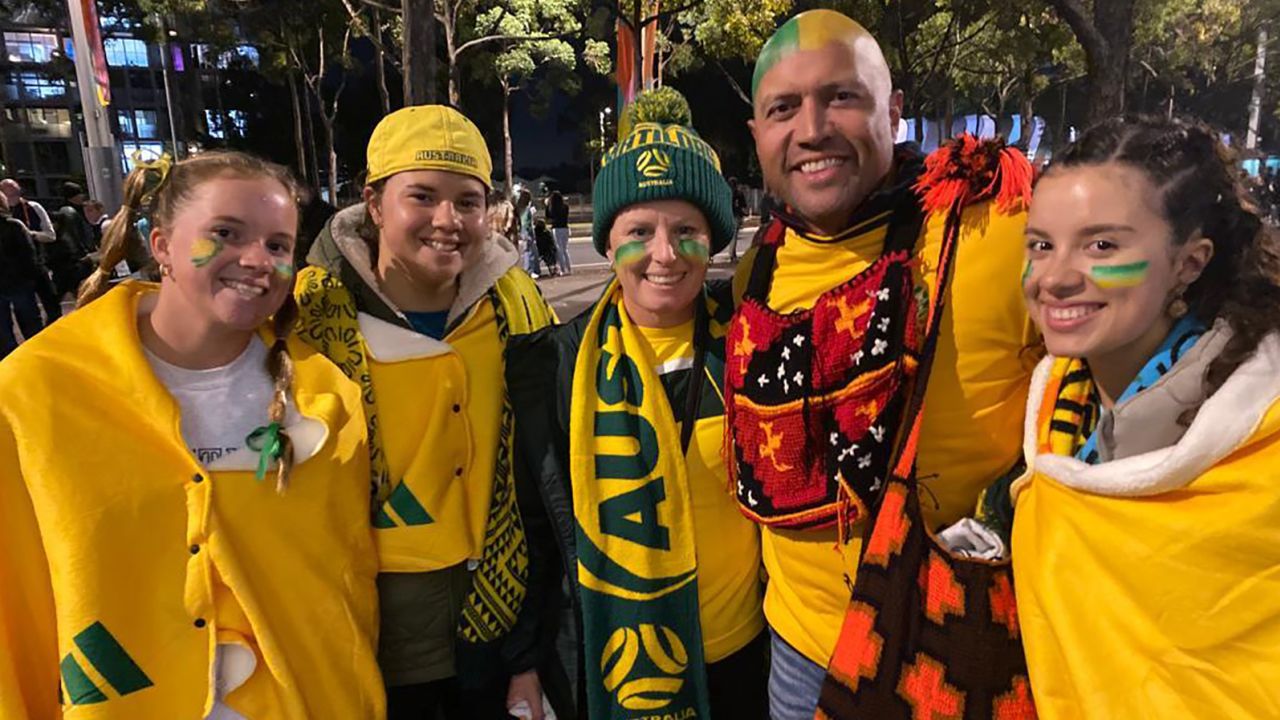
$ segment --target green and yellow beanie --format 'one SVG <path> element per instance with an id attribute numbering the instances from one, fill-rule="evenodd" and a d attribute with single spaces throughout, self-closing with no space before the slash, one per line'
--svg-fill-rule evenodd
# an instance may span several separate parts
<path id="1" fill-rule="evenodd" d="M 732 191 L 721 173 L 719 160 L 715 151 L 688 126 L 689 114 L 687 102 L 673 90 L 665 88 L 637 99 L 630 133 L 605 153 L 593 190 L 593 240 L 595 248 L 602 256 L 606 253 L 609 233 L 616 216 L 627 207 L 638 203 L 674 199 L 688 201 L 703 210 L 711 230 L 711 250 L 713 255 L 727 246 L 737 229 L 732 207 Z M 660 94 L 661 103 L 644 102 Z"/>

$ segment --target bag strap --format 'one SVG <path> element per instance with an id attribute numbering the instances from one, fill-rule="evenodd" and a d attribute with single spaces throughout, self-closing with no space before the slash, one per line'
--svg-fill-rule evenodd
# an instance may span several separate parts
<path id="1" fill-rule="evenodd" d="M 937 264 L 935 288 L 931 298 L 926 335 L 920 353 L 916 374 L 908 397 L 890 466 L 892 473 L 900 478 L 908 478 L 915 464 L 918 448 L 919 432 L 923 416 L 924 399 L 937 347 L 948 291 L 959 243 L 965 198 L 957 198 L 947 212 Z"/>
<path id="2" fill-rule="evenodd" d="M 766 304 L 776 260 L 777 251 L 785 236 L 786 226 L 778 218 L 774 218 L 766 227 L 759 231 L 761 236 L 756 251 L 743 297 L 754 299 L 762 304 Z"/>
<path id="3" fill-rule="evenodd" d="M 695 308 L 695 318 L 693 342 L 694 358 L 690 379 L 686 391 L 684 420 L 681 430 L 681 457 L 686 457 L 693 432 L 700 410 L 703 383 L 705 379 L 705 364 L 707 348 L 710 341 L 709 320 L 705 288 L 698 298 L 699 307 Z"/>

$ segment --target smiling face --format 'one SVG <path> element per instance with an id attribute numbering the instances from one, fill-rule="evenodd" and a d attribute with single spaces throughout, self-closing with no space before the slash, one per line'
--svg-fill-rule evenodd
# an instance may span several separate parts
<path id="1" fill-rule="evenodd" d="M 433 286 L 456 279 L 482 252 L 481 244 L 487 239 L 486 210 L 486 189 L 480 181 L 472 177 L 439 170 L 418 170 L 399 173 L 388 178 L 381 192 L 376 195 L 366 189 L 370 213 L 379 230 L 379 266 L 394 267 L 419 281 Z"/>
<path id="2" fill-rule="evenodd" d="M 798 49 L 777 59 L 759 81 L 754 102 L 754 118 L 750 123 L 766 185 L 818 231 L 828 235 L 839 233 L 858 206 L 885 178 L 891 169 L 896 126 L 901 116 L 902 96 L 892 90 L 888 68 L 876 42 L 866 32 L 851 39 L 828 42 L 816 49 Z"/>
<path id="3" fill-rule="evenodd" d="M 279 308 L 293 287 L 293 256 L 298 220 L 297 205 L 283 184 L 271 178 L 244 178 L 226 174 L 200 183 L 176 211 L 167 226 L 154 228 L 151 239 L 153 253 L 161 266 L 169 269 L 161 284 L 161 303 L 173 303 L 182 317 L 236 331 L 250 331 L 258 327 Z"/>
<path id="4" fill-rule="evenodd" d="M 1199 237 L 1175 244 L 1172 230 L 1161 209 L 1161 194 L 1143 172 L 1126 165 L 1111 163 L 1050 170 L 1036 185 L 1027 225 L 1027 261 L 1023 276 L 1023 289 L 1030 315 L 1043 334 L 1048 351 L 1057 356 L 1086 358 L 1095 369 L 1114 363 L 1137 370 L 1155 351 L 1173 326 L 1167 311 L 1170 301 L 1200 275 L 1213 253 L 1212 241 Z"/>
<path id="5" fill-rule="evenodd" d="M 631 319 L 639 325 L 649 327 L 671 327 L 688 321 L 693 317 L 694 305 L 706 275 L 710 252 L 710 229 L 704 214 L 693 204 L 680 200 L 662 200 L 629 206 L 617 214 L 609 232 L 607 256 L 612 263 L 622 289 L 624 302 Z"/>

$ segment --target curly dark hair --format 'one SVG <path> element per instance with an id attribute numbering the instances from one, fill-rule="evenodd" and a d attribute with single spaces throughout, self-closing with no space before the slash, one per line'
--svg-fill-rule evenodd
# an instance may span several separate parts
<path id="1" fill-rule="evenodd" d="M 1107 120 L 1090 129 L 1046 168 L 1045 175 L 1067 167 L 1122 163 L 1143 172 L 1161 194 L 1163 215 L 1172 228 L 1174 245 L 1181 245 L 1196 237 L 1206 237 L 1214 243 L 1214 256 L 1198 279 L 1187 288 L 1184 297 L 1192 313 L 1205 322 L 1226 321 L 1233 335 L 1220 354 L 1211 361 L 1205 376 L 1206 396 L 1212 395 L 1241 364 L 1249 359 L 1265 336 L 1280 329 L 1280 245 L 1273 229 L 1267 226 L 1247 193 L 1235 154 L 1222 142 L 1220 134 L 1197 120 L 1130 116 Z"/>

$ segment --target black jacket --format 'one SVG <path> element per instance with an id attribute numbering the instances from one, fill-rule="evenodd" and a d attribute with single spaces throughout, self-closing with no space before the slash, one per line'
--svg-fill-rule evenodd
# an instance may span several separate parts
<path id="1" fill-rule="evenodd" d="M 7 216 L 0 216 L 0 292 L 8 292 L 33 287 L 39 275 L 43 270 L 38 261 L 36 252 L 30 233 L 21 221 Z M 11 322 L 6 316 L 0 322 Z"/>
<path id="2" fill-rule="evenodd" d="M 44 246 L 47 263 L 52 267 L 77 263 L 95 249 L 92 237 L 92 228 L 84 215 L 82 209 L 69 205 L 62 208 L 51 218 L 56 230 L 57 240 Z"/>
<path id="3" fill-rule="evenodd" d="M 569 228 L 569 207 L 566 201 L 562 200 L 558 203 L 548 201 L 547 206 L 547 217 L 552 228 Z"/>
<path id="4" fill-rule="evenodd" d="M 508 353 L 519 361 L 506 363 L 506 377 L 516 425 L 515 450 L 517 488 L 530 554 L 529 602 L 538 602 L 544 607 L 536 615 L 553 624 L 539 628 L 538 665 L 543 684 L 560 718 L 578 717 L 562 705 L 571 694 L 561 684 L 568 679 L 554 646 L 558 636 L 569 641 L 576 650 L 577 707 L 585 708 L 584 698 L 581 600 L 577 572 L 576 532 L 569 461 L 569 421 L 574 369 L 584 333 L 595 304 L 571 321 L 509 340 Z M 727 281 L 708 282 L 706 292 L 715 300 L 717 321 L 726 322 L 732 313 L 731 284 Z M 566 588 L 573 621 L 569 627 L 559 628 L 559 610 L 566 600 L 561 588 Z M 715 393 L 712 388 L 693 387 L 693 394 Z M 672 407 L 678 423 L 685 411 Z"/>

